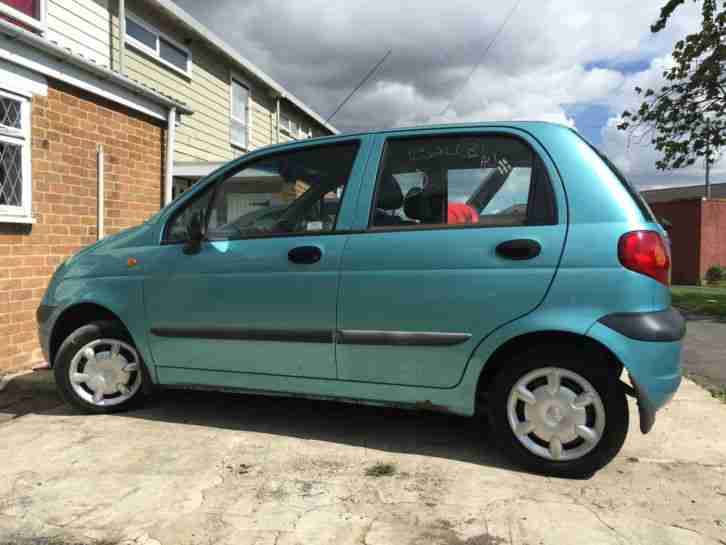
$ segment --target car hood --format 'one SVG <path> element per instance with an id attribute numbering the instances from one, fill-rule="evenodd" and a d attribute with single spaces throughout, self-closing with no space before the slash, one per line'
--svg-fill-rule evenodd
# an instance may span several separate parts
<path id="1" fill-rule="evenodd" d="M 155 245 L 155 239 L 156 227 L 155 223 L 149 222 L 129 228 L 103 238 L 95 243 L 82 249 L 64 263 L 64 277 L 95 276 L 110 274 L 124 274 L 128 269 L 127 261 L 128 255 L 135 249 Z"/>

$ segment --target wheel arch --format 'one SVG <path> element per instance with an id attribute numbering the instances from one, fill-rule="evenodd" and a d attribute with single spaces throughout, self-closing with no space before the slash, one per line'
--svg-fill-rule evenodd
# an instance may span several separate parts
<path id="1" fill-rule="evenodd" d="M 49 352 L 49 364 L 53 368 L 58 350 L 65 339 L 74 331 L 83 326 L 96 321 L 114 321 L 119 323 L 132 340 L 133 337 L 121 318 L 115 313 L 106 307 L 95 303 L 87 302 L 83 302 L 71 306 L 67 308 L 56 318 L 50 335 Z"/>
<path id="2" fill-rule="evenodd" d="M 554 346 L 566 344 L 574 345 L 587 350 L 596 350 L 605 355 L 613 365 L 618 378 L 622 372 L 624 366 L 617 356 L 604 344 L 588 336 L 572 332 L 555 330 L 545 330 L 521 334 L 509 339 L 496 348 L 486 361 L 483 366 L 478 379 L 476 390 L 477 401 L 482 401 L 486 393 L 486 387 L 516 354 L 529 350 L 534 346 Z"/>

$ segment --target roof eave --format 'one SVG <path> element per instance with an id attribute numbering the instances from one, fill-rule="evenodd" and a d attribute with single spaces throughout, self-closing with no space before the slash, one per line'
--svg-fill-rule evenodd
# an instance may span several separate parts
<path id="1" fill-rule="evenodd" d="M 199 36 L 222 53 L 231 61 L 239 66 L 252 75 L 261 82 L 271 88 L 276 95 L 288 101 L 297 107 L 334 135 L 340 134 L 338 130 L 324 119 L 301 100 L 296 97 L 258 67 L 240 54 L 231 46 L 194 18 L 170 0 L 145 0 L 155 5 L 181 23 L 191 32 Z"/>
<path id="2" fill-rule="evenodd" d="M 71 51 L 32 32 L 0 19 L 0 33 L 36 49 L 40 50 L 61 60 L 93 74 L 102 80 L 108 80 L 133 93 L 147 98 L 168 108 L 176 108 L 179 113 L 185 115 L 190 115 L 194 113 L 193 109 L 169 96 L 164 95 L 110 69 L 78 55 Z"/>

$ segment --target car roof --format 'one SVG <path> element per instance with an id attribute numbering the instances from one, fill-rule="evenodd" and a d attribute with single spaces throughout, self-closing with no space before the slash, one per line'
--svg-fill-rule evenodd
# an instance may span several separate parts
<path id="1" fill-rule="evenodd" d="M 493 121 L 489 122 L 481 122 L 438 124 L 398 127 L 366 131 L 353 132 L 314 138 L 305 140 L 305 142 L 312 141 L 322 141 L 361 136 L 380 135 L 413 131 L 432 130 L 444 130 L 449 131 L 459 129 L 486 128 L 516 128 L 529 131 L 549 128 L 557 130 L 564 130 L 573 131 L 574 129 L 564 124 L 542 121 Z"/>
<path id="2" fill-rule="evenodd" d="M 498 128 L 517 129 L 532 134 L 537 137 L 542 136 L 544 132 L 559 131 L 565 131 L 579 134 L 576 130 L 564 124 L 542 121 L 493 121 L 491 122 L 480 122 L 424 125 L 403 127 L 397 127 L 375 130 L 344 133 L 333 135 L 283 142 L 254 149 L 250 154 L 267 153 L 271 151 L 282 151 L 287 148 L 318 143 L 337 143 L 352 139 L 378 135 L 397 134 L 409 132 L 437 130 L 449 132 L 454 132 L 458 129 L 467 130 L 479 128 Z M 242 155 L 239 159 L 246 156 Z"/>

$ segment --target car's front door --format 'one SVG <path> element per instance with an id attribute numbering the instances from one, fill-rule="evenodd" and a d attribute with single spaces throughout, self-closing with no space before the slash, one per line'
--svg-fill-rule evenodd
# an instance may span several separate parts
<path id="1" fill-rule="evenodd" d="M 341 268 L 337 355 L 339 378 L 346 380 L 446 388 L 457 384 L 476 345 L 494 329 L 533 310 L 542 301 L 554 276 L 564 243 L 566 228 L 564 195 L 555 187 L 556 173 L 536 143 L 513 131 L 488 132 L 480 130 L 444 134 L 426 131 L 416 134 L 405 132 L 379 138 L 372 151 L 368 179 L 376 179 L 362 190 L 358 205 L 358 234 L 353 234 L 345 248 Z"/>
<path id="2" fill-rule="evenodd" d="M 339 265 L 345 242 L 346 205 L 340 200 L 345 188 L 356 184 L 365 163 L 359 140 L 346 140 L 333 145 L 305 145 L 241 163 L 184 204 L 167 223 L 159 257 L 144 288 L 151 349 L 157 366 L 211 371 L 330 378 L 335 378 L 334 339 Z M 206 226 L 204 239 L 197 249 L 186 240 L 190 219 L 197 218 Z M 260 195 L 267 202 L 260 204 Z"/>

